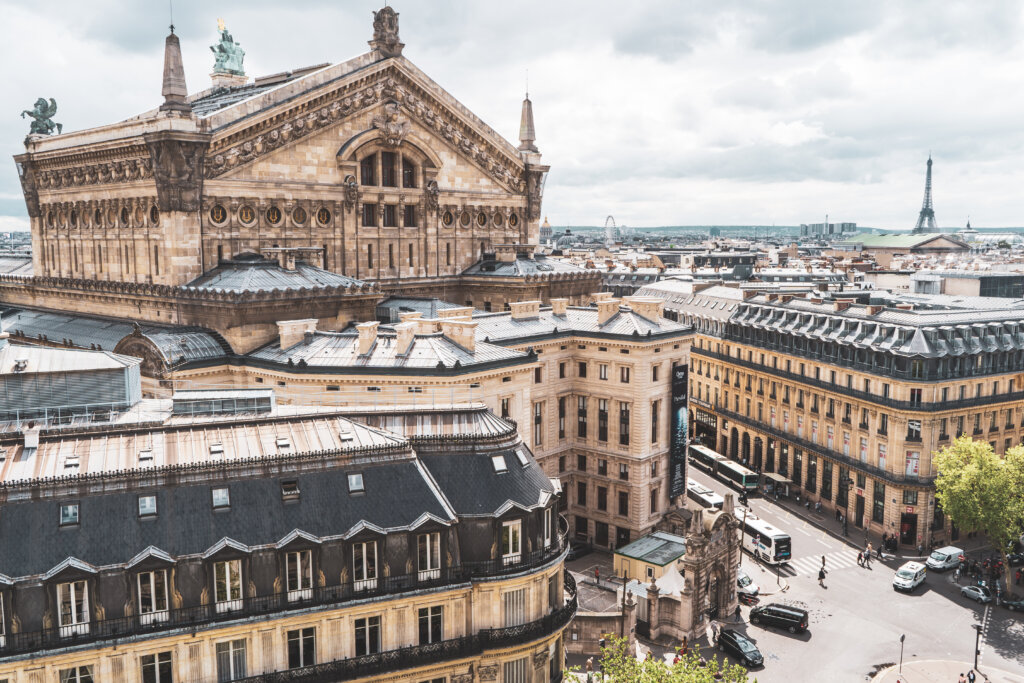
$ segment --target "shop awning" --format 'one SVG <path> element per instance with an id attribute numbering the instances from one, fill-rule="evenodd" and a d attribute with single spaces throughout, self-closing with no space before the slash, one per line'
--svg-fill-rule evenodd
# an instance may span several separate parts
<path id="1" fill-rule="evenodd" d="M 763 473 L 762 477 L 763 476 L 767 479 L 779 484 L 793 484 L 792 480 L 791 480 L 780 474 L 776 473 Z"/>

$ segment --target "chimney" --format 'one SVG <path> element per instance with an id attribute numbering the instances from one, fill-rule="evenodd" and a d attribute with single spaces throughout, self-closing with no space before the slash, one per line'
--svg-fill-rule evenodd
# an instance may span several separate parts
<path id="1" fill-rule="evenodd" d="M 409 353 L 414 341 L 416 331 L 419 326 L 417 322 L 411 321 L 399 323 L 393 327 L 397 331 L 396 349 L 396 355 L 403 356 Z"/>
<path id="2" fill-rule="evenodd" d="M 422 312 L 416 311 L 411 311 L 407 312 L 403 312 L 399 313 L 399 320 L 402 322 L 406 322 L 418 319 L 422 317 Z"/>
<path id="3" fill-rule="evenodd" d="M 597 292 L 592 295 L 592 301 L 596 303 L 606 300 L 611 299 L 614 295 L 610 292 Z"/>
<path id="4" fill-rule="evenodd" d="M 637 314 L 649 320 L 654 320 L 663 317 L 664 309 L 664 300 L 658 297 L 638 296 L 624 298 L 625 303 Z"/>
<path id="5" fill-rule="evenodd" d="M 868 305 L 866 308 L 867 315 L 873 316 L 884 310 L 885 306 L 881 305 Z"/>
<path id="6" fill-rule="evenodd" d="M 620 304 L 619 299 L 609 298 L 599 300 L 597 305 L 598 313 L 598 325 L 602 326 L 609 320 L 618 313 Z"/>
<path id="7" fill-rule="evenodd" d="M 914 310 L 914 305 L 909 303 L 900 303 L 894 307 L 900 310 Z"/>
<path id="8" fill-rule="evenodd" d="M 517 252 L 514 245 L 495 245 L 495 254 L 497 262 L 510 263 L 514 263 L 517 259 Z"/>
<path id="9" fill-rule="evenodd" d="M 541 301 L 537 300 L 529 301 L 513 302 L 509 304 L 511 311 L 511 319 L 516 320 L 535 319 L 539 317 Z"/>
<path id="10" fill-rule="evenodd" d="M 365 355 L 369 354 L 376 341 L 377 335 L 378 321 L 371 321 L 355 325 L 358 333 L 358 355 Z"/>
<path id="11" fill-rule="evenodd" d="M 173 31 L 173 26 L 165 41 L 165 50 L 163 74 L 162 93 L 165 102 L 159 107 L 160 111 L 175 111 L 191 113 L 191 106 L 186 102 L 187 90 L 179 40 Z"/>
<path id="12" fill-rule="evenodd" d="M 318 319 L 308 319 L 284 321 L 278 321 L 279 338 L 280 348 L 286 350 L 298 343 L 305 340 L 306 333 L 312 333 L 316 331 Z"/>
<path id="13" fill-rule="evenodd" d="M 532 103 L 527 93 L 522 105 L 520 133 L 520 143 L 518 150 L 522 152 L 539 153 L 539 149 L 535 145 L 536 136 L 532 108 Z"/>
<path id="14" fill-rule="evenodd" d="M 552 315 L 565 316 L 567 311 L 568 299 L 564 298 L 555 298 L 550 300 Z"/>
<path id="15" fill-rule="evenodd" d="M 751 289 L 742 290 L 742 299 L 745 301 L 755 297 L 760 293 L 756 290 Z"/>
<path id="16" fill-rule="evenodd" d="M 833 308 L 834 312 L 840 312 L 844 311 L 850 307 L 854 303 L 854 299 L 838 299 L 833 302 Z"/>
<path id="17" fill-rule="evenodd" d="M 476 322 L 445 320 L 440 322 L 441 331 L 443 336 L 467 350 L 471 352 L 475 351 Z"/>
<path id="18" fill-rule="evenodd" d="M 453 308 L 447 309 L 437 311 L 437 319 L 471 319 L 473 311 L 473 307 L 457 307 Z"/>

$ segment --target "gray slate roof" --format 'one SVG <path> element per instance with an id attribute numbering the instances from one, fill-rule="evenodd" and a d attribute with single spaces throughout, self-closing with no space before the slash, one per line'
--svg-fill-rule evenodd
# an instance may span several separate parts
<path id="1" fill-rule="evenodd" d="M 598 310 L 593 307 L 567 307 L 566 315 L 554 315 L 550 308 L 542 308 L 537 318 L 514 319 L 510 312 L 485 314 L 472 317 L 477 324 L 476 333 L 477 340 L 487 340 L 498 343 L 524 341 L 531 337 L 544 337 L 562 333 L 588 333 L 629 337 L 677 333 L 682 334 L 689 332 L 691 327 L 663 318 L 652 320 L 639 315 L 626 306 L 620 306 L 619 312 L 602 325 L 598 325 Z"/>
<path id="2" fill-rule="evenodd" d="M 230 510 L 212 510 L 210 485 L 163 487 L 156 492 L 158 513 L 155 519 L 139 520 L 137 492 L 84 497 L 80 502 L 80 526 L 58 531 L 60 501 L 46 500 L 6 504 L 0 519 L 0 574 L 16 577 L 46 573 L 70 556 L 96 566 L 126 563 L 149 545 L 175 556 L 201 554 L 226 537 L 248 546 L 276 543 L 297 529 L 321 538 L 346 534 L 363 521 L 384 529 L 409 528 L 426 513 L 445 521 L 453 519 L 414 459 L 379 465 L 357 465 L 329 471 L 297 475 L 301 495 L 298 502 L 284 504 L 278 478 L 255 478 L 230 482 Z M 360 472 L 363 476 L 365 495 L 348 494 L 347 473 Z"/>
<path id="3" fill-rule="evenodd" d="M 491 453 L 421 454 L 421 459 L 444 493 L 458 515 L 500 515 L 513 503 L 529 510 L 546 502 L 547 494 L 553 494 L 554 488 L 549 479 L 524 446 L 520 445 L 517 449 L 498 454 Z M 492 455 L 498 455 L 505 460 L 507 471 L 496 473 L 492 460 Z M 521 448 L 528 460 L 524 467 L 515 452 Z"/>
<path id="4" fill-rule="evenodd" d="M 294 271 L 284 269 L 275 261 L 267 259 L 248 261 L 226 261 L 189 283 L 188 287 L 221 291 L 243 292 L 312 289 L 328 287 L 362 286 L 362 281 L 316 267 L 303 262 L 298 262 Z"/>
<path id="5" fill-rule="evenodd" d="M 462 275 L 501 277 L 519 277 L 527 275 L 553 273 L 586 273 L 586 269 L 561 260 L 551 259 L 539 254 L 532 258 L 522 257 L 510 262 L 494 260 L 484 260 L 476 262 L 464 271 Z"/>
<path id="6" fill-rule="evenodd" d="M 393 329 L 382 326 L 378 331 L 377 339 L 369 354 L 359 355 L 358 333 L 352 328 L 339 332 L 315 332 L 308 343 L 303 341 L 283 351 L 276 342 L 251 353 L 248 357 L 277 363 L 286 364 L 290 358 L 294 364 L 303 359 L 310 368 L 379 368 L 384 369 L 453 367 L 457 364 L 462 367 L 501 362 L 528 362 L 528 354 L 477 340 L 475 351 L 469 351 L 438 333 L 415 336 L 410 353 L 398 355 L 397 336 Z"/>
<path id="7" fill-rule="evenodd" d="M 23 256 L 19 255 L 0 255 L 0 274 L 24 276 L 29 276 L 33 275 L 33 267 L 31 254 L 27 254 Z"/>

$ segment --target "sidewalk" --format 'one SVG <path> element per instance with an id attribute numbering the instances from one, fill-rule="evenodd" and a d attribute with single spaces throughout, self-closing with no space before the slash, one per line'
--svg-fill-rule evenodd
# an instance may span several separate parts
<path id="1" fill-rule="evenodd" d="M 849 524 L 846 537 L 843 533 L 843 524 L 837 521 L 833 511 L 824 509 L 819 513 L 814 511 L 813 502 L 810 511 L 802 503 L 797 503 L 790 498 L 780 497 L 777 501 L 770 493 L 759 497 L 769 504 L 782 508 L 803 519 L 808 523 L 855 548 L 863 549 L 869 541 L 875 551 L 882 543 L 881 535 Z M 990 550 L 990 545 L 984 537 L 969 539 L 963 537 L 954 544 L 969 554 Z M 915 560 L 925 560 L 928 555 L 920 556 L 915 548 L 899 546 L 895 554 L 883 550 L 884 559 Z"/>
<path id="2" fill-rule="evenodd" d="M 903 662 L 902 674 L 898 673 L 899 667 L 895 666 L 882 670 L 871 679 L 875 683 L 945 683 L 956 683 L 961 673 L 966 675 L 972 664 L 946 660 L 927 660 L 923 661 Z M 977 673 L 976 683 L 980 683 L 987 680 L 993 683 L 1024 683 L 1024 673 L 1011 674 L 1010 672 L 990 668 L 983 665 Z"/>

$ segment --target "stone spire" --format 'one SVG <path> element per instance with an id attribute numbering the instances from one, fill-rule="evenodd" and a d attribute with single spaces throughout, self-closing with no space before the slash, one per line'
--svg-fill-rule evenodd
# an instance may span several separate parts
<path id="1" fill-rule="evenodd" d="M 165 42 L 165 49 L 162 93 L 164 97 L 164 102 L 160 107 L 160 111 L 177 111 L 190 112 L 191 108 L 186 101 L 187 92 L 179 39 L 174 33 L 172 24 L 171 31 Z"/>
<path id="2" fill-rule="evenodd" d="M 527 152 L 538 153 L 539 151 L 535 144 L 536 137 L 532 107 L 532 103 L 527 93 L 522 105 L 521 123 L 520 130 L 520 144 L 518 148 L 520 151 Z"/>

